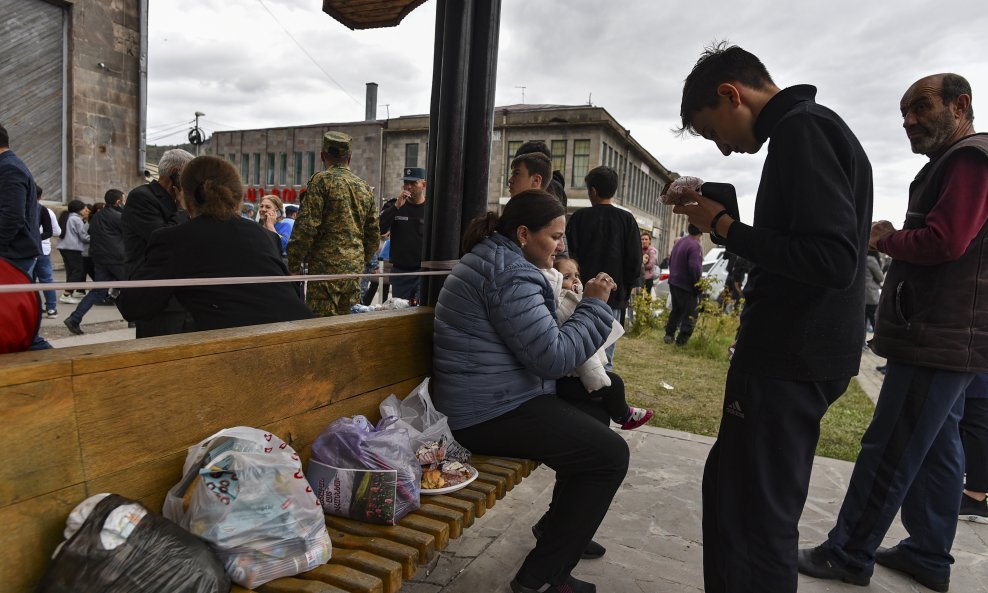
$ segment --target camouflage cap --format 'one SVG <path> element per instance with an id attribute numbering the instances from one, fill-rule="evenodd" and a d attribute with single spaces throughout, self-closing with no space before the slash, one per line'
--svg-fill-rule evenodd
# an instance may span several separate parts
<path id="1" fill-rule="evenodd" d="M 333 152 L 341 154 L 346 154 L 351 153 L 352 137 L 342 132 L 334 131 L 324 133 L 322 141 L 322 152 Z"/>

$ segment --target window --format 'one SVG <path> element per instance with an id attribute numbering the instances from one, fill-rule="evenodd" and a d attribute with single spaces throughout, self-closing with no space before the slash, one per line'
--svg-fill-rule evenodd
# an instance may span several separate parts
<path id="1" fill-rule="evenodd" d="M 241 179 L 244 184 L 249 184 L 250 177 L 249 176 L 249 156 L 246 152 L 241 155 Z"/>
<path id="2" fill-rule="evenodd" d="M 419 147 L 418 143 L 407 143 L 405 146 L 405 156 L 404 167 L 418 167 L 418 157 Z"/>
<path id="3" fill-rule="evenodd" d="M 307 172 L 306 179 L 310 179 L 315 172 L 315 152 L 309 151 L 307 154 Z"/>
<path id="4" fill-rule="evenodd" d="M 236 154 L 232 153 L 231 153 L 229 154 L 228 155 L 228 159 L 232 164 L 236 165 Z"/>
<path id="5" fill-rule="evenodd" d="M 509 141 L 508 144 L 506 168 L 506 175 L 505 179 L 510 178 L 511 172 L 511 168 L 510 166 L 511 162 L 514 158 L 515 152 L 520 148 L 523 143 L 522 141 Z"/>
<path id="6" fill-rule="evenodd" d="M 551 144 L 552 162 L 553 171 L 560 171 L 564 178 L 566 170 L 567 142 L 566 140 L 553 140 Z"/>
<path id="7" fill-rule="evenodd" d="M 260 153 L 252 153 L 253 167 L 253 185 L 259 186 L 261 182 L 261 172 Z"/>
<path id="8" fill-rule="evenodd" d="M 302 152 L 294 152 L 294 185 L 302 185 L 304 182 L 302 177 L 303 173 L 303 161 Z"/>
<path id="9" fill-rule="evenodd" d="M 275 185 L 275 153 L 267 153 L 266 157 L 267 165 L 265 179 L 266 185 Z"/>
<path id="10" fill-rule="evenodd" d="M 279 158 L 280 162 L 279 165 L 279 185 L 284 186 L 287 182 L 287 153 L 280 153 Z"/>
<path id="11" fill-rule="evenodd" d="M 589 170 L 590 152 L 590 139 L 584 140 L 574 140 L 573 171 L 571 186 L 575 188 L 581 188 L 585 187 L 584 178 Z"/>

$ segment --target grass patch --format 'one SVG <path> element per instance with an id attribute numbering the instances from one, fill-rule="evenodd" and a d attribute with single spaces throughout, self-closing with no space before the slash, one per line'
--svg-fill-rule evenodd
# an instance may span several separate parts
<path id="1" fill-rule="evenodd" d="M 649 425 L 708 436 L 716 436 L 722 412 L 725 380 L 729 365 L 726 350 L 731 340 L 719 334 L 726 324 L 717 331 L 698 334 L 683 349 L 662 343 L 662 332 L 646 331 L 635 337 L 629 335 L 619 341 L 615 358 L 615 371 L 625 380 L 628 403 L 653 409 L 655 413 Z M 854 461 L 860 448 L 860 439 L 871 420 L 875 408 L 855 380 L 847 391 L 828 411 L 821 424 L 821 436 L 816 455 Z M 674 387 L 670 390 L 663 387 L 663 382 Z"/>

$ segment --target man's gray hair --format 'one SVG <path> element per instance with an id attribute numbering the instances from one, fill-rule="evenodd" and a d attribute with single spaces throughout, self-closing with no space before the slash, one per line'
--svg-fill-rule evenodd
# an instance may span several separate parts
<path id="1" fill-rule="evenodd" d="M 159 175 L 169 175 L 174 168 L 180 173 L 189 162 L 196 157 L 184 149 L 172 149 L 163 153 L 158 165 Z"/>

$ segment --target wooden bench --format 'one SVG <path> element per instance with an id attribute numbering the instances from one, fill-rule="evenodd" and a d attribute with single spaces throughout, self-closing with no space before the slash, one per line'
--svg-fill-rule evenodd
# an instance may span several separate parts
<path id="1" fill-rule="evenodd" d="M 431 373 L 432 309 L 416 309 L 213 331 L 0 357 L 0 409 L 5 435 L 0 460 L 0 549 L 4 550 L 0 571 L 3 592 L 32 592 L 62 536 L 66 518 L 74 506 L 93 493 L 112 492 L 137 500 L 159 513 L 167 490 L 180 479 L 187 448 L 223 428 L 245 424 L 272 432 L 293 446 L 307 463 L 313 439 L 335 418 L 362 414 L 376 422 L 379 402 L 393 392 L 402 398 Z M 329 564 L 292 578 L 279 579 L 258 588 L 260 593 L 392 593 L 489 509 L 536 466 L 530 461 L 478 457 L 472 461 L 481 473 L 478 480 L 463 490 L 442 496 L 423 496 L 421 509 L 405 517 L 398 526 L 378 526 L 330 516 L 326 518 L 334 549 Z"/>

